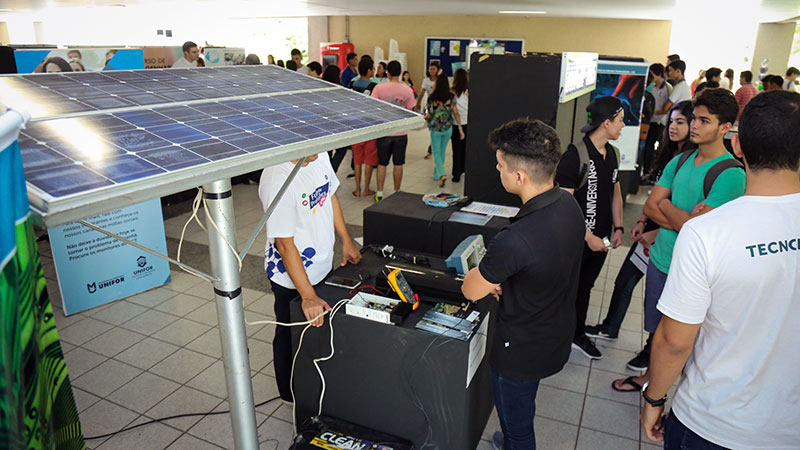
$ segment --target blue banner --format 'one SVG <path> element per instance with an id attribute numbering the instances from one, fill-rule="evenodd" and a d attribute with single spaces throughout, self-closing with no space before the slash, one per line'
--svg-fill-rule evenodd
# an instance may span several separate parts
<path id="1" fill-rule="evenodd" d="M 126 297 L 166 284 L 170 281 L 170 271 L 168 262 L 107 235 L 77 223 L 73 223 L 49 229 L 50 241 L 62 296 L 64 313 L 71 314 Z M 167 254 L 160 199 L 153 199 L 139 204 L 109 212 L 87 219 L 91 223 L 162 254 Z"/>

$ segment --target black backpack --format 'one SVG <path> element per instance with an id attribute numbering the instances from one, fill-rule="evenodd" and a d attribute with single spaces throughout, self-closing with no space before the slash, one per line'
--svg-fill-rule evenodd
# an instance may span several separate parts
<path id="1" fill-rule="evenodd" d="M 646 124 L 650 123 L 652 118 L 655 111 L 655 99 L 652 93 L 645 91 L 643 104 L 642 109 L 642 116 L 641 123 Z"/>
<path id="2" fill-rule="evenodd" d="M 716 180 L 725 170 L 733 168 L 739 168 L 744 169 L 743 165 L 735 159 L 725 159 L 715 164 L 707 173 L 704 178 L 703 187 L 704 199 L 707 198 Z M 693 149 L 682 152 L 679 156 L 675 173 L 677 174 L 680 169 L 688 160 L 697 149 Z"/>

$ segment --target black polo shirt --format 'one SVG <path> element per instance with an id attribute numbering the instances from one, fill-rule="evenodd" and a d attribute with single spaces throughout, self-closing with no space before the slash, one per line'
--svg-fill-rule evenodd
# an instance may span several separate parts
<path id="1" fill-rule="evenodd" d="M 575 190 L 574 195 L 584 215 L 587 229 L 594 234 L 600 237 L 611 237 L 613 230 L 613 219 L 611 206 L 614 192 L 614 187 L 618 180 L 618 166 L 614 150 L 611 144 L 606 143 L 606 155 L 604 159 L 587 135 L 583 139 L 586 145 L 590 158 L 587 183 L 580 189 Z M 558 166 L 555 180 L 561 187 L 575 189 L 581 180 L 580 175 L 581 170 L 579 156 L 575 146 L 571 143 L 562 157 Z"/>
<path id="2" fill-rule="evenodd" d="M 575 323 L 575 300 L 585 232 L 583 217 L 575 199 L 557 186 L 531 199 L 522 206 L 518 214 L 492 240 L 479 266 L 480 273 L 490 283 L 501 284 L 503 292 L 497 309 L 494 342 L 489 363 L 494 370 L 506 377 L 523 380 L 541 379 L 559 372 L 569 358 Z"/>

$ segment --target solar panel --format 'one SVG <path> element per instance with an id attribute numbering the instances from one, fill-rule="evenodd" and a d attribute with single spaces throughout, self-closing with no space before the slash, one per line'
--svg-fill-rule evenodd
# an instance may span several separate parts
<path id="1" fill-rule="evenodd" d="M 184 69 L 155 69 L 105 72 L 28 74 L 10 77 L 0 77 L 0 91 L 19 94 L 17 98 L 3 98 L 6 102 L 30 112 L 34 120 L 89 112 L 184 102 L 203 101 L 209 99 L 239 96 L 252 96 L 305 90 L 330 89 L 332 84 L 310 77 L 301 77 L 296 73 L 274 66 L 261 66 Z"/>
<path id="2" fill-rule="evenodd" d="M 19 141 L 32 204 L 44 217 L 49 226 L 68 222 L 122 206 L 184 190 L 201 184 L 319 152 L 406 130 L 422 124 L 418 114 L 322 81 L 272 66 L 247 66 L 209 69 L 182 69 L 77 73 L 0 77 L 0 86 L 10 86 L 14 95 L 26 95 L 53 100 L 46 112 L 60 111 L 56 117 L 42 116 L 21 132 Z M 194 89 L 211 98 L 171 101 L 166 94 L 178 92 L 189 93 Z"/>

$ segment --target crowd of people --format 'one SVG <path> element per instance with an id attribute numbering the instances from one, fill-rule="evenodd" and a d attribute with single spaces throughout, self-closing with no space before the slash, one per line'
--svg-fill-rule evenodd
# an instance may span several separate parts
<path id="1" fill-rule="evenodd" d="M 623 245 L 623 198 L 619 181 L 620 151 L 611 143 L 621 136 L 626 112 L 619 98 L 598 97 L 589 104 L 582 137 L 563 147 L 555 130 L 539 120 L 521 119 L 504 124 L 489 135 L 488 146 L 495 151 L 502 186 L 523 203 L 515 219 L 490 242 L 484 260 L 465 277 L 462 293 L 474 301 L 493 293 L 500 295 L 490 360 L 492 388 L 501 428 L 493 437 L 494 449 L 535 449 L 535 400 L 540 380 L 561 371 L 573 350 L 593 360 L 603 357 L 596 340 L 617 340 L 636 285 L 645 277 L 643 319 L 648 343 L 625 366 L 641 374 L 613 380 L 612 389 L 644 398 L 641 419 L 647 438 L 664 441 L 666 449 L 792 448 L 800 438 L 794 425 L 800 409 L 800 383 L 792 376 L 800 361 L 792 346 L 800 327 L 794 319 L 800 311 L 800 100 L 793 87 L 800 71 L 791 67 L 784 77 L 766 74 L 757 88 L 750 71 L 741 72 L 736 92 L 733 71 L 711 67 L 690 84 L 685 77 L 686 63 L 673 54 L 665 62 L 650 65 L 647 92 L 652 105 L 645 115 L 639 166 L 652 188 L 636 226 L 629 232 L 633 243 L 617 274 L 607 316 L 598 324 L 585 323 L 593 288 L 611 250 Z M 334 200 L 307 209 L 285 202 L 283 214 L 270 216 L 265 267 L 275 293 L 277 319 L 288 322 L 288 301 L 300 294 L 307 319 L 312 319 L 329 307 L 313 290 L 331 267 L 335 229 L 344 243 L 342 265 L 361 259 L 347 232 L 335 192 L 338 180 L 335 174 L 348 149 L 338 149 L 308 160 L 298 176 L 298 194 L 323 184 Z M 455 72 L 452 87 L 438 64 L 431 64 L 418 90 L 398 61 L 376 64 L 371 57 L 349 54 L 345 69 L 302 62 L 302 53 L 293 51 L 288 67 L 423 114 L 430 130 L 433 179 L 445 186 L 444 156 L 448 141 L 453 141 L 453 183 L 463 175 L 469 92 L 469 75 L 462 69 Z M 408 137 L 400 134 L 352 145 L 356 197 L 382 199 L 390 160 L 394 190 L 401 189 Z M 274 342 L 276 378 L 282 398 L 291 400 L 288 388 L 290 360 L 287 332 L 278 326 Z M 261 177 L 259 193 L 266 208 L 293 165 L 287 162 Z M 663 414 L 669 388 L 681 377 L 668 417 Z M 377 168 L 377 192 L 370 189 L 373 168 Z"/>

